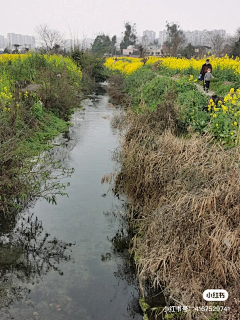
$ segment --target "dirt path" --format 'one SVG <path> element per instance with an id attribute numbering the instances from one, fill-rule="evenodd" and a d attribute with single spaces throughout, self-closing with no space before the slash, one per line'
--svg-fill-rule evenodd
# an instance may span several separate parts
<path id="1" fill-rule="evenodd" d="M 207 94 L 207 92 L 203 90 L 203 86 L 197 83 L 195 83 L 195 84 L 200 92 L 206 95 L 211 96 L 215 94 L 214 91 L 209 90 Z"/>

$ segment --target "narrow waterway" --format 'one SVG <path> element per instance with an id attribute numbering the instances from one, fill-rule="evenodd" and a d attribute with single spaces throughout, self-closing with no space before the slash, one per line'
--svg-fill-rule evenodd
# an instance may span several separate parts
<path id="1" fill-rule="evenodd" d="M 53 205 L 44 200 L 38 200 L 33 207 L 22 213 L 18 221 L 10 223 L 2 222 L 1 226 L 0 263 L 1 286 L 0 291 L 0 319 L 14 319 L 18 320 L 33 319 L 43 319 L 100 320 L 143 319 L 139 313 L 138 298 L 138 284 L 134 271 L 134 267 L 130 266 L 128 256 L 122 246 L 121 241 L 126 245 L 127 232 L 122 222 L 125 210 L 125 204 L 123 199 L 117 199 L 109 190 L 109 185 L 100 183 L 102 178 L 106 173 L 112 173 L 115 165 L 112 156 L 118 145 L 118 132 L 112 128 L 110 120 L 115 110 L 108 105 L 108 98 L 107 94 L 101 94 L 90 100 L 85 101 L 84 107 L 76 111 L 72 120 L 74 126 L 70 128 L 70 133 L 64 137 L 64 145 L 52 149 L 53 157 L 61 159 L 64 166 L 76 169 L 69 180 L 70 184 L 66 191 L 70 197 L 57 197 L 57 205 Z"/>

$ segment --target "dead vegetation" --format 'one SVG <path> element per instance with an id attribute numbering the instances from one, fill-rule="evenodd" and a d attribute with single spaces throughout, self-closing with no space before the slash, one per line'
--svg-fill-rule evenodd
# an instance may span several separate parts
<path id="1" fill-rule="evenodd" d="M 129 99 L 129 98 L 125 91 L 125 85 L 123 76 L 119 75 L 114 75 L 109 78 L 109 84 L 107 88 L 107 91 L 110 97 L 113 104 L 116 105 L 124 104 L 125 105 Z"/>
<path id="2" fill-rule="evenodd" d="M 165 102 L 154 112 L 137 115 L 130 111 L 126 114 L 127 131 L 122 144 L 121 160 L 122 170 L 117 177 L 115 189 L 116 193 L 122 190 L 127 194 L 132 207 L 132 217 L 138 231 L 133 240 L 133 249 L 137 262 L 140 279 L 144 284 L 144 279 L 151 279 L 154 285 L 164 284 L 166 298 L 174 305 L 178 305 L 176 301 L 188 306 L 200 306 L 206 304 L 201 295 L 205 290 L 212 288 L 225 289 L 230 293 L 229 298 L 224 304 L 232 307 L 230 313 L 223 312 L 219 319 L 238 319 L 233 316 L 239 311 L 240 243 L 240 147 L 224 151 L 220 145 L 213 144 L 209 136 L 197 136 L 186 139 L 180 136 L 181 128 L 177 121 L 177 114 L 171 102 Z M 209 319 L 206 312 L 202 314 L 187 314 L 188 319 Z"/>

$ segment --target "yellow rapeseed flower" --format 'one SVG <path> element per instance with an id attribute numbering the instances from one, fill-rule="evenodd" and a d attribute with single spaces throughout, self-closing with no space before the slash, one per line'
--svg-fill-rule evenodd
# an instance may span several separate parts
<path id="1" fill-rule="evenodd" d="M 172 70 L 176 73 L 180 73 L 184 74 L 186 72 L 191 68 L 196 72 L 199 72 L 203 63 L 205 62 L 205 58 L 201 59 L 189 59 L 181 58 L 183 59 L 178 59 L 174 57 L 149 57 L 145 65 L 152 65 L 157 61 L 161 60 L 161 68 L 165 69 Z M 122 73 L 127 74 L 131 74 L 126 70 L 126 64 L 136 64 L 136 69 L 132 66 L 133 72 L 139 68 L 142 68 L 144 64 L 141 62 L 142 58 L 123 57 L 119 57 L 117 61 L 111 58 L 106 59 L 105 65 L 108 69 L 113 70 L 118 70 Z M 224 72 L 231 72 L 236 75 L 240 75 L 240 68 L 239 59 L 234 59 L 230 58 L 226 55 L 224 58 L 220 58 L 213 56 L 210 57 L 213 67 L 218 69 Z M 230 94 L 234 93 L 234 88 L 231 88 Z M 193 80 L 192 76 L 191 74 L 189 80 Z M 235 91 L 239 93 L 240 91 Z"/>

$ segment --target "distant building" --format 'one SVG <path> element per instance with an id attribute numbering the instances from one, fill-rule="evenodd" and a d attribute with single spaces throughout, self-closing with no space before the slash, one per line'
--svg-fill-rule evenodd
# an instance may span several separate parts
<path id="1" fill-rule="evenodd" d="M 154 41 L 156 37 L 156 32 L 155 32 L 151 30 L 147 30 L 143 32 L 143 38 L 148 39 L 149 44 L 154 42 Z"/>
<path id="2" fill-rule="evenodd" d="M 210 31 L 205 29 L 201 31 L 197 30 L 192 31 L 188 30 L 184 31 L 183 32 L 186 38 L 186 44 L 189 43 L 190 43 L 194 46 L 209 46 L 211 45 L 209 39 L 209 34 L 213 33 L 214 35 L 218 34 L 222 36 L 226 36 L 226 31 L 222 29 L 218 30 L 215 30 L 217 29 Z M 159 32 L 159 39 L 158 41 L 161 46 L 167 41 L 167 30 L 164 30 Z"/>
<path id="3" fill-rule="evenodd" d="M 12 49 L 14 44 L 18 44 L 18 38 L 16 34 L 12 33 L 8 33 L 7 35 L 7 39 L 8 47 Z"/>
<path id="4" fill-rule="evenodd" d="M 152 47 L 154 48 L 148 48 L 146 51 L 146 55 L 153 56 L 162 56 L 162 53 L 160 48 Z"/>
<path id="5" fill-rule="evenodd" d="M 22 45 L 25 49 L 25 47 L 29 48 L 29 49 L 37 47 L 36 46 L 35 37 L 26 35 L 23 35 L 22 38 Z"/>
<path id="6" fill-rule="evenodd" d="M 211 54 L 211 47 L 203 45 L 198 45 L 194 47 L 194 52 L 195 52 L 194 56 L 195 58 L 199 57 L 200 58 L 204 56 L 204 55 Z"/>
<path id="7" fill-rule="evenodd" d="M 184 34 L 188 43 L 190 43 L 194 46 L 198 45 L 205 46 L 210 46 L 211 44 L 209 39 L 209 35 L 213 34 L 214 35 L 219 35 L 223 37 L 226 36 L 226 31 L 222 29 L 218 30 L 212 30 L 210 31 L 205 29 L 202 31 L 196 30 L 192 31 L 186 30 L 188 31 L 184 31 Z"/>
<path id="8" fill-rule="evenodd" d="M 123 56 L 133 55 L 134 51 L 135 51 L 134 46 L 130 45 L 132 46 L 129 46 L 125 49 L 123 49 Z"/>
<path id="9" fill-rule="evenodd" d="M 3 50 L 7 47 L 7 39 L 2 35 L 0 35 L 0 49 L 4 49 Z"/>
<path id="10" fill-rule="evenodd" d="M 162 30 L 164 31 L 160 31 L 159 34 L 159 45 L 162 46 L 163 46 L 164 42 L 167 41 L 167 30 Z"/>
<path id="11" fill-rule="evenodd" d="M 11 49 L 15 48 L 14 47 L 14 45 L 19 45 L 22 49 L 26 48 L 30 49 L 34 49 L 36 45 L 35 41 L 35 37 L 33 36 L 24 35 L 12 33 L 8 33 L 7 36 L 7 46 Z"/>

